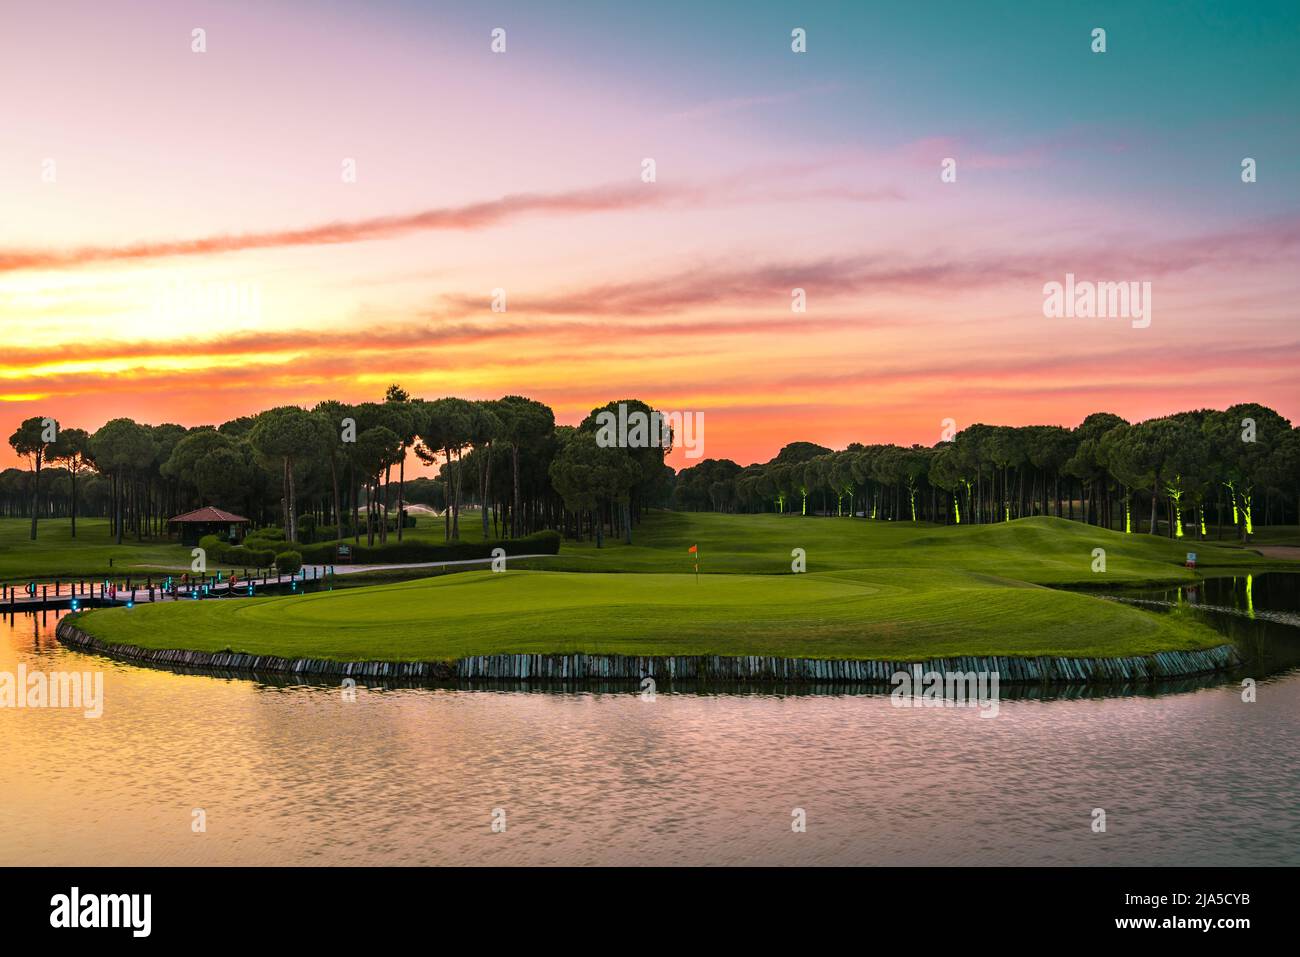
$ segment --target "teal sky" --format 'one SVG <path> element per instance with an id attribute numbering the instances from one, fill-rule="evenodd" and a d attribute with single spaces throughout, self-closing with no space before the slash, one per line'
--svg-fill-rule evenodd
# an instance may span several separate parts
<path id="1" fill-rule="evenodd" d="M 776 139 L 806 139 L 817 146 L 897 146 L 929 137 L 955 136 L 988 150 L 1054 150 L 1054 163 L 1032 175 L 1016 172 L 1030 190 L 1042 176 L 1054 190 L 1064 174 L 1075 192 L 1133 193 L 1178 205 L 1192 192 L 1203 215 L 1295 209 L 1297 190 L 1244 193 L 1228 188 L 1243 156 L 1254 156 L 1269 179 L 1295 181 L 1300 167 L 1300 5 L 1294 2 L 1078 3 L 1051 2 L 739 3 L 658 2 L 644 5 L 619 3 L 483 4 L 467 16 L 450 6 L 401 1 L 404 29 L 445 39 L 463 32 L 476 38 L 493 24 L 510 28 L 514 54 L 543 61 L 556 72 L 622 89 L 633 97 L 670 105 L 754 99 L 740 121 Z M 789 31 L 798 25 L 808 31 L 808 54 L 790 57 Z M 1107 53 L 1090 50 L 1094 27 L 1107 30 Z"/>

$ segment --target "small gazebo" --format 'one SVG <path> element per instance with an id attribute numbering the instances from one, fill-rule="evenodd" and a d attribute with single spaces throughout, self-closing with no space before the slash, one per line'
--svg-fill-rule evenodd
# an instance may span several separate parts
<path id="1" fill-rule="evenodd" d="M 208 535 L 216 535 L 224 541 L 235 542 L 242 540 L 246 526 L 251 523 L 249 519 L 214 507 L 208 506 L 168 519 L 169 530 L 174 526 L 179 530 L 182 544 L 196 546 L 201 538 Z"/>

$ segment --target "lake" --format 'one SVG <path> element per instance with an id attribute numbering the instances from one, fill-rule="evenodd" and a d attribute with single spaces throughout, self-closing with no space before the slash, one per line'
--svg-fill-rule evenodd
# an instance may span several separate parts
<path id="1" fill-rule="evenodd" d="M 115 864 L 1300 864 L 1300 575 L 1269 574 L 1203 582 L 1195 589 L 1156 589 L 1123 597 L 1153 604 L 1192 603 L 1255 659 L 1239 673 L 1116 694 L 1113 689 L 1018 693 L 1006 687 L 996 719 L 972 709 L 896 709 L 887 694 L 768 689 L 737 693 L 706 689 L 663 689 L 649 702 L 632 686 L 574 691 L 357 687 L 354 701 L 338 686 L 283 684 L 146 669 L 69 651 L 53 638 L 58 615 L 18 615 L 0 622 L 0 671 L 102 671 L 105 712 L 96 720 L 65 709 L 0 709 L 0 864 L 84 865 Z M 1241 678 L 1258 679 L 1256 702 L 1242 702 Z M 1093 809 L 1105 809 L 1106 831 L 1093 832 Z M 206 831 L 193 831 L 196 808 L 205 814 Z M 807 830 L 791 830 L 799 808 Z"/>

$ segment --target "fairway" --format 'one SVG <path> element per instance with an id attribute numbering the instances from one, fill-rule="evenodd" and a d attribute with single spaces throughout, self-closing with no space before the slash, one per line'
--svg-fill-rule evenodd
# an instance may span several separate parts
<path id="1" fill-rule="evenodd" d="M 174 542 L 149 540 L 139 543 L 128 537 L 119 545 L 115 545 L 108 520 L 79 518 L 77 522 L 77 538 L 71 538 L 71 522 L 67 519 L 44 520 L 39 525 L 37 542 L 29 540 L 30 522 L 22 519 L 0 519 L 0 581 L 13 582 L 55 578 L 92 577 L 112 575 L 157 576 L 171 570 L 188 570 L 191 562 L 190 549 Z"/>
<path id="2" fill-rule="evenodd" d="M 810 572 L 862 568 L 955 568 L 979 571 L 1044 584 L 1086 585 L 1160 583 L 1195 580 L 1196 574 L 1182 567 L 1186 551 L 1197 551 L 1200 570 L 1293 568 L 1295 563 L 1268 560 L 1236 544 L 1115 532 L 1062 519 L 1032 518 L 991 525 L 941 526 L 919 523 L 781 516 L 650 511 L 635 531 L 632 546 L 609 538 L 599 550 L 592 542 L 565 541 L 558 556 L 519 566 L 542 570 L 682 573 L 690 570 L 686 548 L 698 543 L 703 573 L 789 574 L 792 548 L 804 548 Z M 41 522 L 38 542 L 30 542 L 28 521 L 0 518 L 0 580 L 11 582 L 82 576 L 147 576 L 190 570 L 191 548 L 166 540 L 125 541 L 114 545 L 107 520 L 81 518 L 75 541 L 66 518 Z M 420 515 L 415 528 L 405 529 L 406 540 L 434 543 L 444 542 L 444 522 L 435 516 Z M 484 540 L 476 511 L 462 514 L 461 539 L 469 543 Z M 1109 564 L 1103 577 L 1091 572 L 1091 550 L 1104 546 Z M 1296 541 L 1288 529 L 1260 530 L 1271 541 Z M 226 567 L 209 561 L 211 570 Z"/>
<path id="3" fill-rule="evenodd" d="M 897 658 L 967 654 L 1106 656 L 1207 647 L 1223 642 L 1218 633 L 1178 616 L 1158 615 L 1083 595 L 991 582 L 965 572 L 939 573 L 920 581 L 915 573 L 894 571 L 827 573 L 778 578 L 744 575 L 701 577 L 656 574 L 609 575 L 513 571 L 502 574 L 475 572 L 392 585 L 273 598 L 170 603 L 102 610 L 85 615 L 78 625 L 105 641 L 148 647 L 355 660 L 450 660 L 469 655 L 504 653 L 596 653 L 642 655 L 693 654 Z"/>
<path id="4" fill-rule="evenodd" d="M 71 522 L 67 519 L 49 519 L 40 521 L 36 543 L 29 540 L 30 522 L 25 519 L 0 519 L 0 582 L 19 582 L 78 578 L 95 579 L 112 576 L 119 579 L 129 575 L 138 580 L 191 570 L 192 547 L 180 544 L 176 538 L 146 538 L 140 542 L 127 534 L 120 545 L 115 543 L 108 520 L 82 517 L 77 520 L 77 538 L 71 538 Z M 441 544 L 444 540 L 443 521 L 435 516 L 422 515 L 417 518 L 417 527 L 403 530 L 409 540 Z M 481 526 L 474 519 L 463 524 L 460 539 L 469 542 L 482 541 Z M 244 565 L 231 565 L 209 558 L 209 572 L 227 569 L 241 570 Z"/>
<path id="5" fill-rule="evenodd" d="M 963 570 L 1040 584 L 1098 587 L 1195 581 L 1199 574 L 1185 567 L 1186 552 L 1197 551 L 1199 571 L 1295 569 L 1294 563 L 1267 560 L 1247 549 L 1208 541 L 1116 532 L 1064 519 L 1037 517 L 989 525 L 940 526 L 918 523 L 773 515 L 731 515 L 711 513 L 652 512 L 635 532 L 633 545 L 608 541 L 599 549 L 589 542 L 565 542 L 558 556 L 528 566 L 545 570 L 682 573 L 691 571 L 690 545 L 698 545 L 702 572 L 790 575 L 793 548 L 804 549 L 808 572 L 861 569 L 914 569 L 920 572 Z M 1106 571 L 1095 573 L 1093 549 L 1105 549 Z"/>
<path id="6" fill-rule="evenodd" d="M 1084 594 L 1042 587 L 1042 583 L 1108 585 L 1189 579 L 1180 544 L 1145 536 L 1127 536 L 1053 519 L 1031 519 L 1000 526 L 943 528 L 861 521 L 656 513 L 640 529 L 637 545 L 565 547 L 556 561 L 580 571 L 469 572 L 408 582 L 294 596 L 161 604 L 93 611 L 79 616 L 78 625 L 101 640 L 138 646 L 344 660 L 447 661 L 470 655 L 505 653 L 711 654 L 827 658 L 914 658 L 951 655 L 1123 656 L 1221 645 L 1220 634 L 1180 613 L 1158 614 Z M 1265 564 L 1239 550 L 1201 546 L 1210 561 Z M 705 573 L 695 580 L 685 548 L 697 540 Z M 790 550 L 805 547 L 809 573 L 791 574 Z M 1093 547 L 1107 548 L 1107 573 L 1093 573 Z"/>

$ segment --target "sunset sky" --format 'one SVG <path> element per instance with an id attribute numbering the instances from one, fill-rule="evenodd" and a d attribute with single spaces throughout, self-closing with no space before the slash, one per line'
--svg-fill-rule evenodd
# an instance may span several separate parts
<path id="1" fill-rule="evenodd" d="M 422 397 L 524 394 L 550 403 L 564 424 L 613 398 L 639 397 L 666 411 L 704 412 L 706 456 L 765 461 L 788 441 L 935 443 L 943 421 L 1071 425 L 1101 409 L 1132 419 L 1256 400 L 1300 420 L 1300 121 L 1300 15 L 1294 2 L 1238 4 L 840 4 L 560 3 L 301 2 L 51 2 L 6 5 L 0 50 L 0 439 L 32 414 L 92 430 L 118 414 L 145 422 L 216 423 L 277 404 L 379 399 L 391 381 Z M 1080 279 L 1151 282 L 1153 320 L 1044 318 L 1043 286 L 1069 273 Z M 220 289 L 243 290 L 248 308 L 209 309 L 186 298 Z M 1091 52 L 1093 27 L 1107 29 L 1107 52 Z M 1242 183 L 1242 158 L 1256 159 L 1258 182 Z M 807 290 L 807 312 L 791 312 L 792 288 Z M 807 53 L 791 52 L 793 28 L 807 30 Z M 191 52 L 192 29 L 205 29 L 207 53 Z M 957 182 L 940 182 L 946 157 L 957 160 Z M 495 27 L 506 29 L 506 53 L 489 49 Z M 495 288 L 506 290 L 507 312 L 490 310 Z M 656 182 L 642 182 L 642 159 L 655 160 Z"/>

